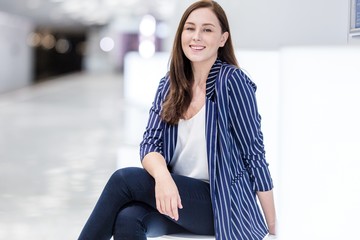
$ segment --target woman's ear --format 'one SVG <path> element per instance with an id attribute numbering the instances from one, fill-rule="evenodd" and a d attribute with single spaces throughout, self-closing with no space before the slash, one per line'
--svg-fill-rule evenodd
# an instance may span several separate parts
<path id="1" fill-rule="evenodd" d="M 224 32 L 222 35 L 220 43 L 220 47 L 223 47 L 225 44 L 229 36 L 229 32 Z"/>

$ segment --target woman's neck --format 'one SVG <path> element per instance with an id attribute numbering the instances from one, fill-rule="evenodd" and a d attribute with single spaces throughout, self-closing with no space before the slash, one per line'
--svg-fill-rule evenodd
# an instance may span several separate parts
<path id="1" fill-rule="evenodd" d="M 193 62 L 192 64 L 192 68 L 194 81 L 194 85 L 202 85 L 207 82 L 206 81 L 208 77 L 210 71 L 215 61 L 214 59 L 214 61 L 200 62 Z"/>

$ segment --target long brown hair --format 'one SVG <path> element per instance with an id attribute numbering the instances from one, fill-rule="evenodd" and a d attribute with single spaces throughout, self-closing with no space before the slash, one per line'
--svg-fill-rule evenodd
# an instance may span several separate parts
<path id="1" fill-rule="evenodd" d="M 195 10 L 201 8 L 208 8 L 214 12 L 218 19 L 223 33 L 228 31 L 229 35 L 228 38 L 224 46 L 218 49 L 218 58 L 223 61 L 233 65 L 238 66 L 233 47 L 228 20 L 226 15 L 223 9 L 217 2 L 209 0 L 202 0 L 194 3 L 186 9 L 179 23 L 175 37 L 171 55 L 169 75 L 170 77 L 170 90 L 168 95 L 163 104 L 161 115 L 162 119 L 170 124 L 177 124 L 180 118 L 184 115 L 190 104 L 192 97 L 192 93 L 191 89 L 193 82 L 193 74 L 190 60 L 184 55 L 181 42 L 181 37 L 185 23 L 191 13 Z"/>

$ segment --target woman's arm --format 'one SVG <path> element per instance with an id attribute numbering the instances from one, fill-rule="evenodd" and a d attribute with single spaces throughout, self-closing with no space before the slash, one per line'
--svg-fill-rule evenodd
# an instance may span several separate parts
<path id="1" fill-rule="evenodd" d="M 276 214 L 274 200 L 273 194 L 273 190 L 269 190 L 271 191 L 263 191 L 265 192 L 258 191 L 257 194 L 258 197 L 268 226 L 269 230 L 269 234 L 274 235 L 276 235 Z"/>
<path id="2" fill-rule="evenodd" d="M 245 73 L 240 70 L 238 70 L 233 72 L 233 73 L 227 82 L 228 106 L 228 112 L 231 126 L 233 130 L 238 149 L 241 155 L 241 159 L 245 168 L 248 172 L 251 180 L 253 191 L 268 191 L 272 189 L 273 185 L 271 176 L 265 156 L 265 152 L 263 138 L 263 134 L 261 130 L 261 117 L 258 110 L 255 93 L 256 89 L 256 85 L 251 81 Z"/>
<path id="3" fill-rule="evenodd" d="M 156 152 L 151 152 L 146 155 L 142 161 L 142 164 L 145 170 L 154 178 L 155 182 L 155 190 L 156 206 L 159 212 L 168 216 L 177 221 L 179 217 L 178 208 L 182 208 L 180 196 L 176 185 L 167 167 L 165 160 L 162 155 Z"/>
<path id="4" fill-rule="evenodd" d="M 181 201 L 177 187 L 167 167 L 167 164 L 162 154 L 163 150 L 164 141 L 163 137 L 164 125 L 160 116 L 161 112 L 161 107 L 165 96 L 169 88 L 169 77 L 164 77 L 160 82 L 155 97 L 154 101 L 150 110 L 148 123 L 141 143 L 140 144 L 140 156 L 144 169 L 155 179 L 155 190 L 156 206 L 159 212 L 168 216 L 176 220 L 179 218 L 178 212 L 178 208 L 182 208 Z"/>
<path id="5" fill-rule="evenodd" d="M 258 110 L 255 93 L 256 89 L 256 86 L 246 74 L 240 70 L 236 70 L 232 75 L 228 82 L 229 96 L 229 111 L 231 123 L 240 144 L 238 145 L 242 154 L 242 159 L 247 170 L 251 178 L 253 188 L 257 193 L 261 206 L 263 210 L 270 234 L 275 235 L 276 233 L 276 218 L 275 207 L 272 188 L 273 186 L 271 175 L 265 157 L 265 153 L 263 139 L 263 135 L 261 129 L 261 117 Z"/>

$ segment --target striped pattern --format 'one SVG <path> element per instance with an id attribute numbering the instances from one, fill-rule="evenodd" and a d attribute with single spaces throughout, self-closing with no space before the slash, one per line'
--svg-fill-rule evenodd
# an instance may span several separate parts
<path id="1" fill-rule="evenodd" d="M 216 239 L 221 240 L 254 240 L 263 239 L 267 232 L 267 228 L 256 200 L 256 191 L 266 191 L 272 189 L 272 182 L 265 156 L 262 133 L 260 127 L 261 118 L 258 112 L 255 96 L 256 86 L 240 69 L 217 60 L 214 64 L 209 74 L 206 89 L 206 133 L 211 195 L 215 220 Z M 172 126 L 162 122 L 160 116 L 161 106 L 169 90 L 169 77 L 167 76 L 161 80 L 152 106 L 150 110 L 150 117 L 140 147 L 141 160 L 149 152 L 158 152 L 163 155 L 168 164 L 174 152 L 177 136 L 177 125 Z"/>

